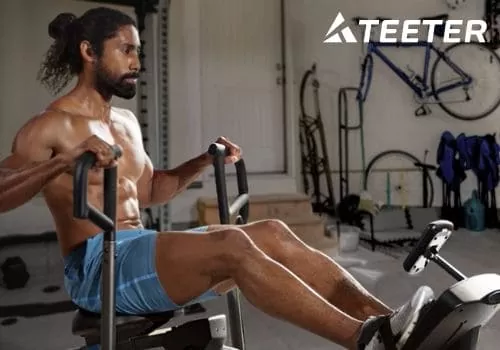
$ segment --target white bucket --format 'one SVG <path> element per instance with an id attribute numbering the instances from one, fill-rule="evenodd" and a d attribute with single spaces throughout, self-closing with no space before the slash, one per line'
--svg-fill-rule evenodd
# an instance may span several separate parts
<path id="1" fill-rule="evenodd" d="M 347 225 L 339 225 L 339 227 L 336 225 L 332 225 L 327 228 L 329 232 L 332 236 L 337 234 L 338 247 L 339 245 L 339 251 L 344 252 L 352 252 L 357 250 L 359 245 L 360 234 L 360 230 L 358 227 Z"/>

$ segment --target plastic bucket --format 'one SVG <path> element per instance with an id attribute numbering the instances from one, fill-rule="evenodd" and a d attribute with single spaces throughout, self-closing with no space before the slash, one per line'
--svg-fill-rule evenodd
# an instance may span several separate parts
<path id="1" fill-rule="evenodd" d="M 330 235 L 337 237 L 338 247 L 339 247 L 339 251 L 344 252 L 352 252 L 357 250 L 359 245 L 360 234 L 360 230 L 358 227 L 347 225 L 332 225 L 327 228 Z"/>

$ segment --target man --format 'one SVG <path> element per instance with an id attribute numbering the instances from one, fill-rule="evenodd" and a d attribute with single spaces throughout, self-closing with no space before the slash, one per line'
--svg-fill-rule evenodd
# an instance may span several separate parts
<path id="1" fill-rule="evenodd" d="M 124 153 L 118 161 L 119 191 L 117 213 L 117 286 L 116 307 L 119 312 L 136 314 L 166 311 L 219 296 L 237 285 L 251 303 L 271 316 L 284 320 L 350 349 L 364 349 L 370 342 L 375 344 L 379 329 L 385 321 L 396 334 L 417 313 L 428 290 L 420 291 L 413 300 L 395 312 L 371 295 L 332 259 L 305 244 L 283 223 L 277 220 L 267 220 L 239 226 L 220 226 L 202 227 L 186 232 L 157 233 L 144 229 L 140 219 L 140 208 L 166 203 L 180 193 L 212 163 L 211 157 L 205 153 L 171 170 L 155 170 L 143 147 L 140 126 L 132 112 L 110 106 L 113 95 L 130 100 L 135 94 L 140 67 L 139 56 L 140 42 L 134 20 L 121 12 L 106 8 L 95 8 L 78 18 L 71 14 L 61 14 L 49 24 L 49 33 L 55 40 L 48 52 L 39 74 L 40 81 L 55 93 L 60 92 L 75 75 L 79 80 L 70 92 L 51 103 L 46 110 L 26 123 L 15 137 L 11 155 L 2 162 L 0 184 L 0 211 L 13 210 L 41 191 L 53 216 L 62 253 L 65 259 L 65 285 L 73 301 L 84 309 L 98 313 L 101 307 L 100 288 L 102 233 L 91 222 L 74 219 L 72 209 L 72 169 L 75 159 L 89 149 L 97 154 L 98 164 L 89 178 L 89 201 L 98 208 L 102 208 L 102 169 L 114 163 L 110 145 L 119 145 Z M 236 162 L 240 156 L 240 148 L 222 136 L 217 141 L 226 145 L 230 151 L 227 162 Z"/>

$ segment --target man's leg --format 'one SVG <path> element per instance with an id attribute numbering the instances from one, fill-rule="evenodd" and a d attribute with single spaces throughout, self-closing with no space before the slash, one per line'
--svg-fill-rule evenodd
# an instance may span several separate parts
<path id="1" fill-rule="evenodd" d="M 392 310 L 386 305 L 372 295 L 342 267 L 332 259 L 320 251 L 308 246 L 297 237 L 288 226 L 278 220 L 265 220 L 239 226 L 264 253 L 285 266 L 331 303 L 356 319 L 365 320 L 370 316 L 391 314 Z M 230 288 L 230 284 L 226 283 L 218 287 L 218 290 Z M 219 229 L 223 226 L 212 226 L 208 229 Z"/>
<path id="2" fill-rule="evenodd" d="M 254 244 L 245 232 L 236 228 L 230 228 L 201 235 L 180 232 L 157 235 L 156 246 L 156 268 L 159 279 L 168 296 L 175 304 L 182 305 L 192 300 L 223 281 L 234 280 L 244 296 L 255 306 L 269 315 L 286 321 L 332 341 L 349 349 L 356 349 L 362 322 L 346 314 L 334 306 L 289 270 L 268 256 Z"/>

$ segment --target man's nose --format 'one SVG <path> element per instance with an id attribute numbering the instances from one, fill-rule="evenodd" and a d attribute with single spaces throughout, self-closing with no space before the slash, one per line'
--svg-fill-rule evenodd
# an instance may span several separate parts
<path id="1" fill-rule="evenodd" d="M 130 63 L 130 67 L 129 65 L 130 70 L 134 71 L 139 72 L 141 68 L 141 63 L 139 55 L 137 54 L 138 55 L 133 55 L 133 57 Z"/>

